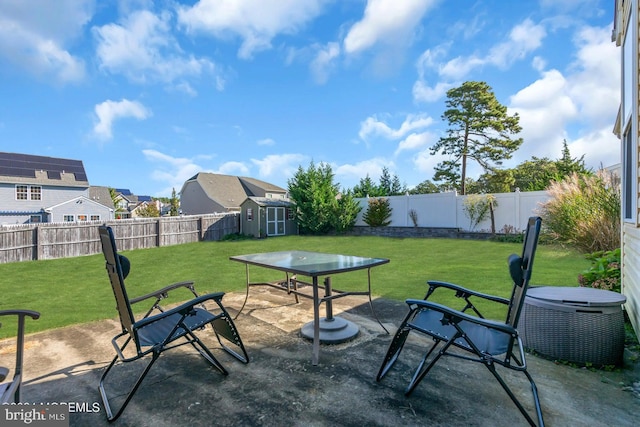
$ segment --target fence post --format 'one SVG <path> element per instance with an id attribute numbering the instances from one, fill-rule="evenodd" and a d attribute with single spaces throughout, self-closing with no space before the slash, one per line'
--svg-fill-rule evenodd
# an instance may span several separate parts
<path id="1" fill-rule="evenodd" d="M 520 189 L 516 186 L 515 193 L 515 214 L 514 223 L 517 231 L 522 224 L 520 221 L 521 204 Z"/>
<path id="2" fill-rule="evenodd" d="M 37 225 L 35 228 L 36 233 L 35 234 L 35 260 L 36 260 L 42 259 L 43 253 L 42 254 L 42 249 L 41 240 L 42 242 L 41 233 L 41 226 Z"/>
<path id="3" fill-rule="evenodd" d="M 163 230 L 161 217 L 158 217 L 157 224 L 157 242 L 156 246 L 159 247 L 161 246 L 162 242 L 162 234 Z"/>

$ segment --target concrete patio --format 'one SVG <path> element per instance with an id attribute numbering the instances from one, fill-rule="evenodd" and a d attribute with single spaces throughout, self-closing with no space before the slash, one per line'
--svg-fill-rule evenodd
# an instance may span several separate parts
<path id="1" fill-rule="evenodd" d="M 183 347 L 163 354 L 121 417 L 112 425 L 129 426 L 282 426 L 504 426 L 525 425 L 525 420 L 484 366 L 448 358 L 441 361 L 409 398 L 403 392 L 418 361 L 420 340 L 412 340 L 394 369 L 379 384 L 374 379 L 391 338 L 372 317 L 365 297 L 348 297 L 334 302 L 334 313 L 357 323 L 360 327 L 359 337 L 347 343 L 321 346 L 319 366 L 311 365 L 311 342 L 299 337 L 299 327 L 312 318 L 312 307 L 307 299 L 296 305 L 291 297 L 272 289 L 253 288 L 247 305 L 236 322 L 251 358 L 250 364 L 243 365 L 219 349 L 209 333 L 201 333 L 229 372 L 228 376 L 220 375 L 190 347 Z M 76 412 L 70 414 L 70 426 L 108 426 L 98 390 L 98 381 L 103 369 L 114 355 L 111 339 L 120 329 L 116 319 L 29 335 L 26 342 L 25 371 L 22 399 L 25 403 L 55 402 L 72 404 Z M 640 417 L 640 363 L 627 356 L 624 369 L 609 372 L 580 369 L 529 355 L 529 369 L 538 386 L 545 422 L 551 426 L 636 426 Z M 377 298 L 374 303 L 378 315 L 392 334 L 406 312 L 406 304 Z M 519 376 L 507 375 L 527 408 L 533 407 L 528 383 Z M 228 293 L 223 300 L 234 315 L 242 304 L 244 293 Z M 121 382 L 131 381 L 139 364 L 120 365 Z"/>

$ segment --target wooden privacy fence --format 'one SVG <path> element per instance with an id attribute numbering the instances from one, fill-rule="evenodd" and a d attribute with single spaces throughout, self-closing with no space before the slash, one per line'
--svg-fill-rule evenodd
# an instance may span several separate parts
<path id="1" fill-rule="evenodd" d="M 0 264 L 21 261 L 52 259 L 90 255 L 102 252 L 97 228 L 105 223 L 113 228 L 119 250 L 129 250 L 182 244 L 191 242 L 220 240 L 226 235 L 239 232 L 240 213 L 219 214 L 118 220 L 108 221 L 95 221 L 76 223 L 42 223 L 0 227 Z"/>

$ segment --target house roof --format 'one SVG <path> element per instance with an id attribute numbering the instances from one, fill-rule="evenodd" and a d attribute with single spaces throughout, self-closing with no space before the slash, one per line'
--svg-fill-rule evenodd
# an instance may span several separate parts
<path id="1" fill-rule="evenodd" d="M 85 170 L 82 161 L 67 159 L 14 153 L 0 152 L 0 182 L 63 186 L 87 187 L 89 185 Z"/>
<path id="2" fill-rule="evenodd" d="M 110 209 L 114 209 L 113 201 L 108 187 L 96 186 L 89 186 L 89 198 L 92 200 L 110 208 Z"/>
<path id="3" fill-rule="evenodd" d="M 210 199 L 227 208 L 239 208 L 240 204 L 248 197 L 252 197 L 257 196 L 256 190 L 261 190 L 266 193 L 277 193 L 286 194 L 287 190 L 272 184 L 252 178 L 201 172 L 186 181 L 182 188 L 181 193 L 187 184 L 195 181 L 199 183 L 202 189 Z"/>
<path id="4" fill-rule="evenodd" d="M 102 204 L 88 198 L 84 196 L 80 196 L 64 201 L 55 205 L 50 206 L 46 208 L 45 209 L 46 212 L 50 212 L 51 210 L 56 209 L 62 206 L 73 203 L 84 203 L 100 205 L 101 206 L 106 207 L 106 206 Z"/>

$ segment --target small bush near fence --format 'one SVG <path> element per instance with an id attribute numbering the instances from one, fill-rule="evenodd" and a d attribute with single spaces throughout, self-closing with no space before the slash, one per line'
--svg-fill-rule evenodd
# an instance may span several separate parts
<path id="1" fill-rule="evenodd" d="M 105 222 L 97 221 L 74 223 L 47 223 L 0 227 L 0 264 L 4 263 L 46 259 L 53 259 L 89 255 L 101 252 L 98 227 L 105 224 L 113 228 L 119 250 L 128 250 L 175 245 L 206 240 L 221 240 L 227 235 L 239 232 L 239 213 L 224 214 L 117 220 Z"/>

